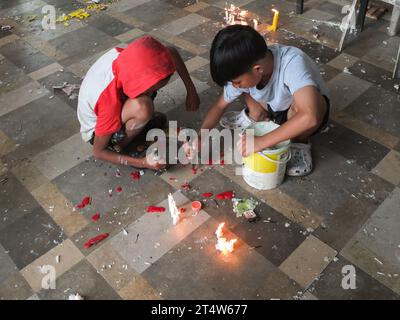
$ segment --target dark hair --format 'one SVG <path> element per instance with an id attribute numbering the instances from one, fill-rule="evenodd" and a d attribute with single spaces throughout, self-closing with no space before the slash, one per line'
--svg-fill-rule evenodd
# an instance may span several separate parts
<path id="1" fill-rule="evenodd" d="M 236 25 L 232 25 L 220 30 L 215 37 L 212 44 L 210 55 L 210 69 L 212 78 L 218 85 L 223 86 L 229 81 L 237 77 L 250 71 L 253 65 L 259 60 L 266 56 L 268 49 L 266 42 L 262 35 L 260 34 L 250 26 Z"/>

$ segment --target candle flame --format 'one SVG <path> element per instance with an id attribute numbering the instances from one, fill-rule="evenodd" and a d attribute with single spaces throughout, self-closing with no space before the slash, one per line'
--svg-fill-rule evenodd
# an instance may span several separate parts
<path id="1" fill-rule="evenodd" d="M 223 232 L 222 230 L 225 224 L 226 223 L 221 223 L 218 227 L 215 233 L 217 237 L 217 240 L 216 249 L 220 251 L 224 254 L 230 253 L 233 252 L 234 248 L 234 245 L 237 241 L 237 239 L 232 239 L 228 241 L 227 240 L 224 236 L 223 238 Z"/>

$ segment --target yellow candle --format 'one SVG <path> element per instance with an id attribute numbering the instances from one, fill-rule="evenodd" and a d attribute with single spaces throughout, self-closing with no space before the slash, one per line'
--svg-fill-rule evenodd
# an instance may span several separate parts
<path id="1" fill-rule="evenodd" d="M 273 21 L 271 30 L 275 32 L 276 31 L 278 27 L 279 15 L 279 11 L 275 9 L 272 9 L 272 10 L 274 13 Z"/>

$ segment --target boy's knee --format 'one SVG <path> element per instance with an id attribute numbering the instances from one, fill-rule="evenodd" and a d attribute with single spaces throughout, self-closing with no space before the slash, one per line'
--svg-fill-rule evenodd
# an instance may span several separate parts
<path id="1" fill-rule="evenodd" d="M 123 109 L 122 116 L 124 123 L 132 119 L 135 119 L 142 122 L 147 122 L 152 118 L 154 111 L 154 107 L 153 102 L 151 98 L 147 96 L 142 96 L 144 97 L 140 97 L 133 99 L 128 99 L 125 103 Z"/>

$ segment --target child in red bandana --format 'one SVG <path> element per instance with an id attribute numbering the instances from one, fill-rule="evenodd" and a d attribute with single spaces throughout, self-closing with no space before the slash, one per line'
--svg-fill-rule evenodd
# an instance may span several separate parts
<path id="1" fill-rule="evenodd" d="M 182 60 L 176 49 L 163 46 L 160 42 L 148 35 L 134 41 L 126 49 L 114 48 L 106 53 L 91 67 L 83 80 L 79 94 L 77 114 L 81 125 L 81 134 L 84 141 L 89 142 L 93 145 L 93 155 L 98 159 L 107 161 L 117 164 L 123 164 L 140 168 L 160 169 L 164 166 L 161 162 L 151 163 L 145 158 L 134 158 L 115 151 L 128 145 L 149 123 L 155 116 L 153 100 L 158 90 L 166 85 L 173 73 L 177 71 L 185 85 L 187 91 L 186 110 L 195 112 L 199 106 L 199 98 L 194 85 Z M 109 148 L 110 144 L 114 144 L 114 151 Z"/>

